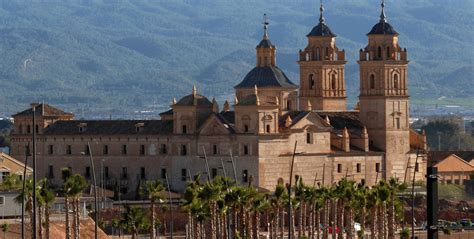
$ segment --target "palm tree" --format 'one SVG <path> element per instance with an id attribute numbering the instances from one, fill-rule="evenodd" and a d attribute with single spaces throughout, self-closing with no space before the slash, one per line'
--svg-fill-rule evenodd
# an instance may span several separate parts
<path id="1" fill-rule="evenodd" d="M 45 221 L 44 225 L 46 230 L 46 239 L 49 239 L 50 235 L 50 210 L 51 204 L 55 201 L 55 197 L 54 193 L 49 187 L 47 180 L 44 179 L 39 182 L 40 187 L 39 191 L 40 205 L 45 208 L 44 209 Z"/>
<path id="2" fill-rule="evenodd" d="M 20 176 L 16 174 L 10 174 L 6 176 L 3 179 L 2 183 L 0 183 L 0 189 L 6 190 L 10 190 L 19 189 L 22 187 L 22 180 L 20 180 Z"/>
<path id="3" fill-rule="evenodd" d="M 83 176 L 79 174 L 75 174 L 67 178 L 65 185 L 65 186 L 68 190 L 68 194 L 67 195 L 71 196 L 72 200 L 73 210 L 73 222 L 74 234 L 74 238 L 78 239 L 80 236 L 80 199 L 84 190 L 86 189 L 88 185 L 87 182 Z"/>
<path id="4" fill-rule="evenodd" d="M 396 194 L 406 189 L 406 185 L 402 183 L 399 182 L 398 178 L 392 177 L 389 181 L 387 185 L 389 190 L 390 196 L 389 203 L 388 220 L 387 218 L 388 224 L 388 239 L 394 239 L 395 235 L 395 207 L 397 199 Z"/>
<path id="5" fill-rule="evenodd" d="M 366 217 L 368 198 L 368 188 L 362 184 L 358 184 L 356 187 L 354 195 L 353 207 L 355 210 L 357 217 L 356 217 L 360 223 L 361 227 L 361 230 L 357 233 L 359 233 L 359 239 L 365 232 Z"/>
<path id="6" fill-rule="evenodd" d="M 353 210 L 355 207 L 355 201 L 356 185 L 355 181 L 351 180 L 349 180 L 345 182 L 346 186 L 344 188 L 343 195 L 342 197 L 344 201 L 344 211 L 346 215 L 345 217 L 344 215 L 345 221 L 345 225 L 348 239 L 352 239 L 354 236 L 354 225 Z"/>
<path id="7" fill-rule="evenodd" d="M 377 222 L 377 203 L 378 199 L 377 194 L 377 187 L 375 184 L 367 193 L 367 200 L 366 207 L 368 212 L 369 210 L 370 220 L 370 230 L 371 234 L 370 238 L 376 238 L 377 232 L 377 226 L 376 228 Z"/>
<path id="8" fill-rule="evenodd" d="M 65 201 L 65 233 L 66 239 L 70 239 L 71 235 L 70 228 L 70 217 L 69 219 L 70 214 L 69 211 L 70 201 L 69 201 L 72 195 L 70 186 L 69 179 L 72 175 L 72 172 L 70 168 L 63 168 L 61 171 L 63 183 L 63 189 Z"/>
<path id="9" fill-rule="evenodd" d="M 281 239 L 282 237 L 283 239 L 284 228 L 283 221 L 282 223 L 283 206 L 286 200 L 288 194 L 286 189 L 282 182 L 280 180 L 277 185 L 271 199 L 271 204 L 274 211 L 275 218 L 274 233 L 275 237 L 277 237 L 279 233 Z"/>
<path id="10" fill-rule="evenodd" d="M 34 224 L 33 217 L 33 211 L 32 213 L 33 207 L 33 179 L 27 179 L 25 182 L 25 190 L 23 191 L 14 199 L 16 203 L 20 204 L 24 201 L 26 201 L 25 204 L 25 209 L 28 213 L 30 218 L 30 225 L 32 229 L 33 227 L 33 222 Z"/>
<path id="11" fill-rule="evenodd" d="M 259 238 L 260 233 L 259 228 L 260 230 L 261 220 L 261 215 L 268 209 L 270 205 L 267 197 L 261 193 L 257 193 L 254 198 L 252 202 L 252 205 L 251 210 L 253 214 L 253 223 L 252 221 L 253 228 L 253 232 L 254 238 Z"/>
<path id="12" fill-rule="evenodd" d="M 132 239 L 136 239 L 138 236 L 138 232 L 141 230 L 147 230 L 150 225 L 147 218 L 145 216 L 142 208 L 135 207 L 125 206 L 125 210 L 122 216 L 120 223 L 124 229 L 125 229 L 129 232 L 132 233 Z"/>
<path id="13" fill-rule="evenodd" d="M 161 194 L 165 189 L 165 188 L 159 180 L 155 180 L 153 181 L 146 181 L 146 194 L 149 200 L 150 200 L 150 205 L 151 225 L 151 238 L 154 239 L 156 234 L 156 227 L 154 226 L 156 221 L 156 215 L 155 206 L 156 202 L 162 198 Z"/>
<path id="14" fill-rule="evenodd" d="M 209 208 L 210 216 L 210 220 L 209 224 L 210 228 L 210 233 L 209 238 L 214 239 L 217 237 L 217 203 L 220 198 L 222 193 L 222 189 L 223 185 L 221 180 L 212 180 L 214 181 L 209 181 L 204 184 L 198 195 L 202 200 L 205 204 L 205 206 Z"/>
<path id="15" fill-rule="evenodd" d="M 378 218 L 379 220 L 377 221 L 378 233 L 379 233 L 378 238 L 383 239 L 387 238 L 386 237 L 386 203 L 390 196 L 390 191 L 387 184 L 384 180 L 381 180 L 377 185 L 377 190 L 376 188 L 377 196 L 377 204 Z"/>

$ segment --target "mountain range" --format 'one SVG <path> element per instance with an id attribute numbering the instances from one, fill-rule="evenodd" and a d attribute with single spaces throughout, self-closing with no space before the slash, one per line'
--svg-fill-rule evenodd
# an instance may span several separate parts
<path id="1" fill-rule="evenodd" d="M 299 72 L 297 63 L 298 51 L 306 46 L 306 35 L 317 23 L 319 16 L 319 0 L 238 0 L 54 0 L 0 0 L 0 113 L 9 114 L 23 110 L 32 102 L 44 101 L 83 116 L 103 117 L 108 114 L 126 117 L 139 112 L 157 112 L 167 109 L 173 97 L 179 98 L 191 92 L 192 85 L 197 85 L 199 93 L 220 100 L 233 99 L 233 88 L 255 64 L 255 48 L 262 36 L 262 15 L 268 13 L 270 39 L 277 47 L 277 63 L 295 84 L 299 84 Z M 468 0 L 396 0 L 388 0 L 385 7 L 388 20 L 400 34 L 400 45 L 408 50 L 410 63 L 409 73 L 410 93 L 413 104 L 456 104 L 474 108 L 473 69 L 474 52 L 472 47 L 474 1 Z M 357 102 L 359 76 L 357 62 L 358 50 L 367 44 L 366 34 L 379 19 L 381 1 L 371 0 L 324 1 L 326 22 L 337 35 L 337 46 L 346 50 L 347 55 L 346 76 L 349 106 Z"/>

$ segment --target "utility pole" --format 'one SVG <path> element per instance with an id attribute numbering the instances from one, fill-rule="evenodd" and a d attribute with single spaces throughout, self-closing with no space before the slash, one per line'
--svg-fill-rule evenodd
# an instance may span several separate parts
<path id="1" fill-rule="evenodd" d="M 90 161 L 91 165 L 92 172 L 93 176 L 94 190 L 94 197 L 95 211 L 94 215 L 95 225 L 95 239 L 98 239 L 98 212 L 98 207 L 97 188 L 97 184 L 96 179 L 95 170 L 92 153 L 89 141 L 87 144 L 87 146 L 88 152 Z"/>
<path id="2" fill-rule="evenodd" d="M 294 161 L 296 153 L 297 141 L 295 141 L 295 144 L 293 153 L 291 161 L 290 172 L 290 176 L 288 188 L 288 198 L 289 196 L 288 205 L 288 220 L 289 228 L 288 235 L 288 239 L 291 239 L 293 235 L 292 234 L 292 209 L 291 194 L 292 182 L 294 165 Z"/>
<path id="3" fill-rule="evenodd" d="M 168 177 L 166 172 L 165 176 L 166 182 L 168 188 L 169 200 L 170 212 L 171 216 L 170 225 L 170 238 L 173 239 L 173 225 L 174 221 L 173 208 L 172 200 L 170 187 Z"/>
<path id="4" fill-rule="evenodd" d="M 33 226 L 32 231 L 33 235 L 33 239 L 36 239 L 37 235 L 36 234 L 37 228 L 36 230 L 37 224 L 37 207 L 36 186 L 36 172 L 37 174 L 36 165 L 36 128 L 37 130 L 36 123 L 36 105 L 33 105 L 32 109 L 33 113 L 33 124 L 32 128 L 33 132 L 33 137 L 32 141 L 33 145 Z"/>
<path id="5" fill-rule="evenodd" d="M 24 207 L 25 201 L 25 195 L 26 177 L 27 166 L 28 160 L 28 156 L 30 155 L 29 146 L 30 146 L 28 142 L 27 147 L 25 150 L 25 162 L 23 176 L 23 181 L 22 192 L 24 196 L 23 197 L 21 207 L 22 216 L 21 217 L 21 238 L 24 239 L 25 237 L 25 227 L 24 229 L 25 222 L 24 218 L 25 214 L 25 209 L 24 211 L 25 205 Z"/>
<path id="6" fill-rule="evenodd" d="M 415 181 L 416 172 L 418 161 L 419 156 L 419 152 L 418 150 L 416 154 L 415 165 L 412 167 L 414 168 L 413 172 L 412 185 L 412 238 L 415 238 L 415 231 L 414 233 L 415 225 L 415 210 L 414 212 L 415 204 L 415 189 L 414 191 Z"/>

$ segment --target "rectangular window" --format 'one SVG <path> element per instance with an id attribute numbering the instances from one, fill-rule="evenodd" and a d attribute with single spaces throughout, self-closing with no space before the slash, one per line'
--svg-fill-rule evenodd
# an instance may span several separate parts
<path id="1" fill-rule="evenodd" d="M 211 178 L 215 178 L 217 175 L 217 168 L 212 168 L 211 171 Z"/>
<path id="2" fill-rule="evenodd" d="M 161 168 L 161 178 L 164 179 L 167 177 L 167 172 L 166 168 Z"/>
<path id="3" fill-rule="evenodd" d="M 359 163 L 357 163 L 356 168 L 357 173 L 360 173 L 361 171 L 361 164 Z"/>
<path id="4" fill-rule="evenodd" d="M 71 155 L 72 153 L 72 146 L 71 145 L 67 145 L 66 149 L 66 153 L 67 155 Z"/>
<path id="5" fill-rule="evenodd" d="M 380 172 L 380 163 L 376 163 L 376 172 Z"/>
<path id="6" fill-rule="evenodd" d="M 415 172 L 419 172 L 419 164 L 420 163 L 416 162 L 415 167 Z"/>
<path id="7" fill-rule="evenodd" d="M 306 136 L 306 142 L 307 144 L 311 144 L 312 143 L 311 134 L 312 133 L 307 133 Z"/>
<path id="8" fill-rule="evenodd" d="M 218 146 L 214 144 L 213 147 L 213 154 L 216 155 L 218 154 Z"/>
<path id="9" fill-rule="evenodd" d="M 165 144 L 161 144 L 160 149 L 160 153 L 163 154 L 167 154 L 167 145 Z"/>
<path id="10" fill-rule="evenodd" d="M 247 183 L 248 181 L 248 176 L 249 178 L 248 174 L 248 170 L 243 170 L 242 173 L 242 182 Z"/>
<path id="11" fill-rule="evenodd" d="M 249 153 L 249 146 L 248 145 L 244 145 L 243 147 L 244 155 L 248 155 Z"/>
<path id="12" fill-rule="evenodd" d="M 396 128 L 399 129 L 400 129 L 400 118 L 396 118 Z"/>
<path id="13" fill-rule="evenodd" d="M 187 155 L 187 146 L 183 144 L 182 146 L 181 144 L 181 155 Z"/>
<path id="14" fill-rule="evenodd" d="M 106 167 L 104 167 L 104 175 L 105 179 L 109 179 L 109 169 L 106 165 Z"/>
<path id="15" fill-rule="evenodd" d="M 49 165 L 48 168 L 47 178 L 52 179 L 54 178 L 54 170 L 53 165 Z"/>
<path id="16" fill-rule="evenodd" d="M 50 154 L 50 155 L 54 153 L 54 150 L 53 145 L 48 145 L 48 154 Z"/>
<path id="17" fill-rule="evenodd" d="M 128 177 L 127 167 L 122 167 L 122 176 L 121 174 L 122 178 L 123 179 L 127 179 Z"/>
<path id="18" fill-rule="evenodd" d="M 454 182 L 454 184 L 459 185 L 460 184 L 460 180 L 459 179 L 455 179 Z"/>
<path id="19" fill-rule="evenodd" d="M 127 153 L 127 145 L 122 145 L 122 151 L 121 151 L 123 155 L 126 155 Z"/>
<path id="20" fill-rule="evenodd" d="M 5 203 L 5 197 L 4 196 L 0 196 L 0 205 L 2 205 L 2 207 Z"/>
<path id="21" fill-rule="evenodd" d="M 25 148 L 25 155 L 30 156 L 31 156 L 30 149 L 29 145 L 26 145 Z"/>
<path id="22" fill-rule="evenodd" d="M 246 123 L 244 126 L 244 132 L 248 132 L 249 131 L 249 127 Z"/>
<path id="23" fill-rule="evenodd" d="M 337 172 L 340 173 L 342 172 L 342 165 L 341 164 L 337 164 Z"/>
<path id="24" fill-rule="evenodd" d="M 182 127 L 182 132 L 183 134 L 187 134 L 187 127 L 188 126 L 184 125 Z"/>
<path id="25" fill-rule="evenodd" d="M 145 145 L 140 145 L 140 155 L 145 155 Z"/>
<path id="26" fill-rule="evenodd" d="M 145 167 L 141 167 L 140 170 L 140 178 L 143 179 L 141 180 L 146 179 L 146 174 Z"/>
<path id="27" fill-rule="evenodd" d="M 85 169 L 85 178 L 88 179 L 91 177 L 90 167 L 88 166 L 86 166 Z"/>
<path id="28" fill-rule="evenodd" d="M 104 145 L 103 148 L 103 155 L 108 155 L 109 154 L 109 150 L 108 145 Z"/>
<path id="29" fill-rule="evenodd" d="M 90 150 L 88 145 L 85 145 L 84 149 L 85 155 L 90 155 Z"/>
<path id="30" fill-rule="evenodd" d="M 182 170 L 181 168 L 181 181 L 186 181 L 187 179 L 187 170 L 183 168 Z"/>

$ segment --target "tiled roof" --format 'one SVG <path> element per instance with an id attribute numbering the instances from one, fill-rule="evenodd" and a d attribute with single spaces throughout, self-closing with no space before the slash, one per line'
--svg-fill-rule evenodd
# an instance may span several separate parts
<path id="1" fill-rule="evenodd" d="M 170 109 L 170 110 L 163 112 L 162 111 L 159 115 L 161 116 L 162 115 L 172 115 L 173 113 L 173 109 Z"/>
<path id="2" fill-rule="evenodd" d="M 41 104 L 37 104 L 35 108 L 35 112 L 37 116 L 73 116 L 73 114 L 71 113 L 66 112 L 47 104 L 43 103 Z M 20 116 L 32 116 L 33 114 L 33 107 L 13 115 L 13 117 Z"/>
<path id="3" fill-rule="evenodd" d="M 309 112 L 310 111 L 290 111 L 279 117 L 279 125 L 280 127 L 284 127 L 285 125 L 285 121 L 289 115 L 292 120 L 292 125 L 296 124 L 297 122 L 306 116 Z"/>
<path id="4" fill-rule="evenodd" d="M 233 111 L 223 111 L 219 114 L 230 124 L 235 124 L 235 112 Z"/>
<path id="5" fill-rule="evenodd" d="M 470 161 L 474 160 L 474 151 L 429 151 L 428 154 L 428 166 L 430 166 L 434 165 L 453 154 L 468 162 L 473 163 Z"/>
<path id="6" fill-rule="evenodd" d="M 69 121 L 58 121 L 51 125 L 45 130 L 44 134 L 49 135 L 65 135 L 74 134 L 78 135 L 101 134 L 107 135 L 108 134 L 134 134 L 138 135 L 157 134 L 171 134 L 173 131 L 173 121 L 151 120 L 71 120 Z M 82 127 L 82 132 L 80 131 L 80 127 Z M 139 126 L 139 130 L 137 130 L 137 126 Z"/>
<path id="7" fill-rule="evenodd" d="M 353 111 L 342 111 L 332 112 L 323 111 L 319 112 L 315 112 L 324 119 L 327 117 L 325 116 L 329 117 L 330 122 L 331 126 L 335 129 L 340 130 L 344 129 L 345 127 L 349 130 L 361 130 L 365 127 L 362 123 L 359 118 L 359 112 Z"/>
<path id="8" fill-rule="evenodd" d="M 249 88 L 257 86 L 258 87 L 281 87 L 298 88 L 294 83 L 290 81 L 283 71 L 276 66 L 272 66 L 270 67 L 256 67 L 251 70 L 245 77 L 242 82 L 241 82 L 234 88 Z"/>

